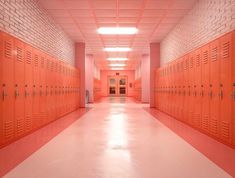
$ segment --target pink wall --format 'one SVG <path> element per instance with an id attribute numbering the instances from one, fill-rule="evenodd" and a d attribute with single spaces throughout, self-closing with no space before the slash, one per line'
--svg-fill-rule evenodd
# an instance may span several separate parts
<path id="1" fill-rule="evenodd" d="M 133 70 L 123 70 L 119 71 L 107 70 L 101 70 L 100 76 L 101 80 L 102 92 L 102 96 L 108 96 L 108 82 L 107 84 L 108 76 L 111 75 L 116 75 L 114 74 L 119 73 L 119 75 L 126 75 L 128 78 L 128 87 L 127 96 L 133 96 L 134 94 L 134 90 L 133 85 L 135 78 L 135 71 Z M 132 87 L 129 86 L 130 83 L 132 83 Z"/>
<path id="2" fill-rule="evenodd" d="M 158 43 L 150 43 L 150 107 L 155 107 L 155 91 L 154 93 L 155 87 L 155 70 L 160 67 L 160 44 Z"/>
<path id="3" fill-rule="evenodd" d="M 86 55 L 85 62 L 85 89 L 89 91 L 89 101 L 91 104 L 94 100 L 93 96 L 93 85 L 94 81 L 93 83 L 94 73 L 94 60 L 93 55 Z"/>
<path id="4" fill-rule="evenodd" d="M 80 73 L 80 107 L 85 107 L 85 43 L 76 43 L 75 46 L 75 67 L 79 69 Z"/>
<path id="5" fill-rule="evenodd" d="M 145 103 L 149 103 L 150 97 L 150 56 L 148 55 L 143 55 L 141 61 L 141 74 L 142 84 L 141 82 L 142 88 L 141 86 L 142 90 L 141 97 L 141 102 Z"/>

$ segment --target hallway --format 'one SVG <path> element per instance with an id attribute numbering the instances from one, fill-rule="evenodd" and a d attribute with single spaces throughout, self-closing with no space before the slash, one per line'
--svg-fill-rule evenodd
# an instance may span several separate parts
<path id="1" fill-rule="evenodd" d="M 91 110 L 85 114 L 70 126 L 20 164 L 6 175 L 5 178 L 15 178 L 19 177 L 28 178 L 74 178 L 170 178 L 227 178 L 231 177 L 224 171 L 185 141 L 156 119 L 144 110 L 145 104 L 137 104 L 132 98 L 116 97 L 104 98 L 101 102 L 90 105 Z"/>

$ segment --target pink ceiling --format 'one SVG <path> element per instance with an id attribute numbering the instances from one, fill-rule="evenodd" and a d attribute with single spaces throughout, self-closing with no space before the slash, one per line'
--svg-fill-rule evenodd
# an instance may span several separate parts
<path id="1" fill-rule="evenodd" d="M 160 42 L 172 29 L 179 21 L 192 7 L 197 0 L 38 0 L 41 5 L 64 30 L 75 42 L 86 42 L 86 52 L 93 55 L 98 66 L 103 69 L 107 69 L 109 62 L 105 59 L 108 57 L 128 57 L 127 68 L 130 69 L 134 69 L 142 55 L 143 54 L 149 53 L 149 42 Z M 111 36 L 105 36 L 97 34 L 96 30 L 100 27 L 111 27 L 109 26 L 137 27 L 139 31 L 137 35 L 119 36 L 115 35 Z M 103 51 L 103 47 L 117 47 L 115 46 L 130 47 L 134 50 L 127 53 L 108 53 Z"/>

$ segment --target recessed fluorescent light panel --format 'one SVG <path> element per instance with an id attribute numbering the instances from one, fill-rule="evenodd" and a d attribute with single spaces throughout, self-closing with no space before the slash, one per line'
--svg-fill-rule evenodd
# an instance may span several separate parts
<path id="1" fill-rule="evenodd" d="M 131 48 L 125 47 L 107 47 L 109 48 L 104 48 L 104 51 L 109 52 L 127 52 L 131 51 Z"/>
<path id="2" fill-rule="evenodd" d="M 138 29 L 134 27 L 101 27 L 96 31 L 100 34 L 105 35 L 133 35 L 137 33 L 138 31 Z"/>
<path id="3" fill-rule="evenodd" d="M 127 65 L 125 64 L 111 64 L 108 66 L 115 67 L 123 67 Z"/>
<path id="4" fill-rule="evenodd" d="M 107 58 L 108 61 L 127 61 L 129 59 L 127 58 Z"/>
<path id="5" fill-rule="evenodd" d="M 118 68 L 111 68 L 111 70 L 124 70 L 124 68 L 122 67 Z"/>

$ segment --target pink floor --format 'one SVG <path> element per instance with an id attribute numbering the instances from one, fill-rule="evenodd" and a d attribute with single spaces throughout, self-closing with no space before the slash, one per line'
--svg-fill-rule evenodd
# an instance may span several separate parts
<path id="1" fill-rule="evenodd" d="M 130 98 L 105 98 L 102 102 L 91 105 L 92 109 L 55 137 L 8 173 L 4 177 L 21 178 L 103 178 L 226 178 L 231 176 L 187 142 L 164 125 L 142 108 L 147 106 L 134 102 Z"/>

